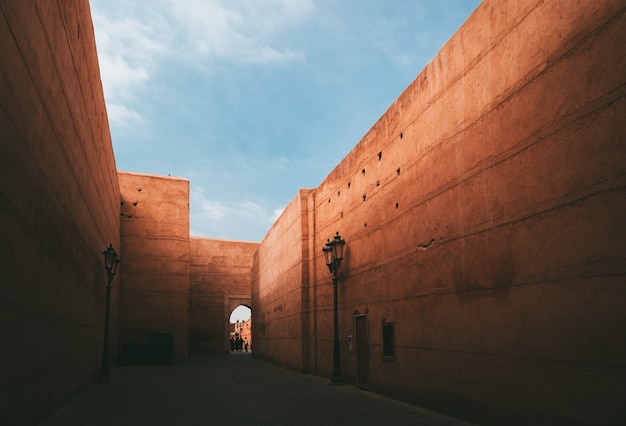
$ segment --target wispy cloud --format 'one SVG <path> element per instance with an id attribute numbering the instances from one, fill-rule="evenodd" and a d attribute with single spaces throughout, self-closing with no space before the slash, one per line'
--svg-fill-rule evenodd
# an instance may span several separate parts
<path id="1" fill-rule="evenodd" d="M 299 51 L 277 47 L 277 40 L 286 32 L 295 27 L 308 17 L 313 10 L 313 3 L 309 0 L 268 0 L 249 2 L 238 2 L 218 0 L 189 0 L 182 2 L 175 0 L 168 0 L 170 10 L 177 26 L 182 30 L 179 40 L 188 49 L 181 49 L 202 58 L 227 60 L 242 63 L 254 63 L 258 64 L 277 63 L 301 59 L 304 55 Z"/>
<path id="2" fill-rule="evenodd" d="M 271 220 L 273 224 L 281 215 L 284 211 L 285 209 L 283 208 L 279 208 L 281 209 L 275 209 L 271 217 Z"/>
<path id="3" fill-rule="evenodd" d="M 126 128 L 135 124 L 142 124 L 146 120 L 137 111 L 125 105 L 113 102 L 109 102 L 107 108 L 108 116 L 111 126 L 115 126 L 121 128 Z"/>
<path id="4" fill-rule="evenodd" d="M 231 214 L 235 212 L 235 210 L 226 206 L 219 201 L 210 198 L 205 195 L 205 190 L 201 187 L 197 187 L 191 191 L 190 198 L 195 207 L 194 212 L 195 216 L 202 222 L 218 222 L 229 216 Z"/>
<path id="5" fill-rule="evenodd" d="M 121 109 L 131 110 L 129 102 L 153 89 L 155 75 L 169 62 L 183 62 L 203 68 L 208 62 L 223 61 L 247 64 L 276 65 L 304 58 L 302 51 L 281 47 L 284 35 L 310 16 L 313 11 L 312 0 L 259 0 L 252 2 L 236 2 L 221 0 L 157 0 L 126 3 L 126 0 L 91 0 L 92 9 L 102 80 L 107 103 L 114 103 Z M 129 115 L 119 115 L 120 120 L 111 124 L 125 126 L 124 118 L 135 119 Z M 111 11 L 119 11 L 125 15 L 116 19 Z"/>
<path id="6" fill-rule="evenodd" d="M 159 40 L 160 34 L 155 27 L 153 22 L 141 22 L 134 18 L 128 17 L 118 20 L 111 19 L 94 7 L 93 16 L 101 74 L 107 101 L 133 98 L 152 76 L 160 61 L 160 57 L 168 49 L 167 40 Z"/>
<path id="7" fill-rule="evenodd" d="M 270 214 L 259 202 L 248 199 L 236 200 L 229 202 L 225 202 L 209 197 L 204 188 L 199 186 L 194 186 L 191 191 L 190 198 L 190 222 L 194 225 L 190 232 L 196 236 L 210 236 L 214 238 L 224 238 L 228 235 L 233 235 L 232 230 L 239 228 L 245 223 L 249 234 L 249 224 L 254 223 L 257 228 L 256 232 L 259 241 L 279 216 L 283 209 L 277 210 Z M 243 232 L 240 239 L 250 239 L 243 237 Z"/>

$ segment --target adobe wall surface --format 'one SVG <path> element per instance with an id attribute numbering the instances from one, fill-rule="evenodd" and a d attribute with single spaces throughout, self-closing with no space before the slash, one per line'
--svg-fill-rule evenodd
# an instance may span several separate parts
<path id="1" fill-rule="evenodd" d="M 192 237 L 190 241 L 190 308 L 189 343 L 191 352 L 217 353 L 229 351 L 229 336 L 232 329 L 229 322 L 230 315 L 237 306 L 244 305 L 254 309 L 251 303 L 251 272 L 253 255 L 260 243 L 232 241 Z"/>
<path id="2" fill-rule="evenodd" d="M 180 178 L 119 172 L 121 199 L 121 239 L 123 272 L 120 277 L 120 358 L 122 362 L 162 362 L 165 354 L 156 345 L 167 344 L 167 338 L 159 335 L 171 334 L 173 349 L 171 354 L 174 362 L 188 359 L 190 250 L 189 233 L 189 181 Z"/>
<path id="3" fill-rule="evenodd" d="M 99 374 L 104 331 L 106 277 L 102 252 L 111 243 L 119 251 L 119 189 L 101 84 L 88 2 L 40 2 L 24 0 L 0 2 L 0 174 L 0 333 L 2 345 L 0 352 L 0 424 L 35 424 L 60 406 L 81 389 L 96 380 Z M 111 324 L 117 325 L 117 296 L 113 293 Z M 112 345 L 117 343 L 113 334 Z"/>
<path id="4" fill-rule="evenodd" d="M 297 364 L 279 345 L 264 344 L 255 330 L 272 327 L 266 336 L 278 339 L 287 328 L 276 311 L 285 293 L 295 305 L 300 300 L 282 268 L 298 271 L 297 240 L 309 251 L 310 281 L 310 367 L 315 373 L 329 375 L 332 365 L 332 284 L 320 249 L 338 230 L 347 242 L 339 283 L 339 330 L 344 378 L 357 382 L 357 353 L 348 351 L 346 336 L 355 335 L 354 315 L 367 315 L 367 386 L 372 390 L 487 424 L 539 423 L 616 424 L 626 420 L 623 404 L 626 387 L 625 309 L 626 231 L 622 222 L 626 207 L 624 70 L 624 3 L 616 0 L 577 3 L 532 1 L 484 1 L 442 50 L 309 198 L 309 237 L 299 234 L 289 214 L 280 218 L 258 249 L 263 259 L 253 282 L 255 352 L 262 347 L 264 357 L 280 363 Z M 382 360 L 382 322 L 393 324 L 395 358 L 389 362 Z M 287 210 L 301 212 L 303 203 L 297 198 Z"/>
<path id="5" fill-rule="evenodd" d="M 298 194 L 285 210 L 265 237 L 254 257 L 252 273 L 252 294 L 253 316 L 252 333 L 255 340 L 254 353 L 255 357 L 274 361 L 282 366 L 301 371 L 308 371 L 309 320 L 308 303 L 309 279 L 307 263 L 303 260 L 308 259 L 305 242 L 309 237 L 307 200 L 312 190 L 300 190 Z"/>

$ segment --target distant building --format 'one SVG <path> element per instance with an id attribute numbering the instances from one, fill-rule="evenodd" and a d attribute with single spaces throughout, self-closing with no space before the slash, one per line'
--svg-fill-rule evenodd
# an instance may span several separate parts
<path id="1" fill-rule="evenodd" d="M 251 318 L 246 321 L 241 321 L 237 320 L 235 323 L 231 323 L 232 328 L 231 335 L 235 337 L 240 336 L 240 338 L 244 340 L 247 338 L 249 347 L 250 350 L 252 343 L 252 320 Z"/>

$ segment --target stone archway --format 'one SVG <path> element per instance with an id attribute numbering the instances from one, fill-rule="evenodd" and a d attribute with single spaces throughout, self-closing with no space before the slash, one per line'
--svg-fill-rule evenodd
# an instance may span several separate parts
<path id="1" fill-rule="evenodd" d="M 229 352 L 229 315 L 236 306 L 241 305 L 251 307 L 251 270 L 253 262 L 253 256 L 258 247 L 258 243 L 231 241 L 192 237 L 190 241 L 189 330 L 189 347 L 191 353 L 222 353 Z"/>

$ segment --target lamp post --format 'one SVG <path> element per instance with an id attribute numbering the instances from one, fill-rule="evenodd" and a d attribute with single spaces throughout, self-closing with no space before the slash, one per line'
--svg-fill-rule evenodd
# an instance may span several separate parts
<path id="1" fill-rule="evenodd" d="M 345 242 L 340 236 L 338 231 L 332 241 L 328 240 L 325 247 L 322 250 L 324 254 L 326 264 L 332 274 L 334 297 L 334 322 L 333 345 L 333 367 L 331 381 L 330 385 L 343 385 L 345 382 L 341 375 L 340 354 L 338 334 L 338 309 L 337 286 L 337 274 L 343 259 L 343 247 Z"/>
<path id="2" fill-rule="evenodd" d="M 105 265 L 104 266 L 107 274 L 108 282 L 106 287 L 107 291 L 106 296 L 105 322 L 104 329 L 104 338 L 100 377 L 101 381 L 110 381 L 109 368 L 110 361 L 109 358 L 109 331 L 110 309 L 110 303 L 111 283 L 115 275 L 117 266 L 120 262 L 114 249 L 111 243 L 108 248 L 103 252 Z"/>

